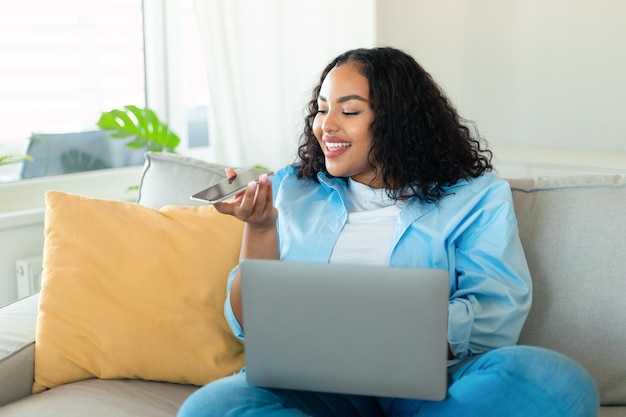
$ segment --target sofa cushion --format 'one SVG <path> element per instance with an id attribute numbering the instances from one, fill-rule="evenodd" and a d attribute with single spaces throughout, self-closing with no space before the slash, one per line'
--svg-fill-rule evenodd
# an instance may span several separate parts
<path id="1" fill-rule="evenodd" d="M 21 417 L 26 416 L 49 417 L 135 417 L 139 416 L 162 417 L 174 417 L 183 402 L 197 387 L 189 385 L 132 380 L 107 380 L 92 379 L 64 385 L 0 408 L 0 417 Z"/>
<path id="2" fill-rule="evenodd" d="M 626 292 L 626 280 L 623 275 L 626 270 L 626 175 L 590 176 L 510 180 L 521 237 L 533 280 L 533 305 L 520 339 L 520 343 L 547 347 L 566 354 L 584 366 L 593 376 L 599 387 L 602 404 L 626 404 L 626 330 L 624 323 L 626 308 L 623 297 Z"/>
<path id="3" fill-rule="evenodd" d="M 203 161 L 198 159 L 170 153 L 147 152 L 139 190 L 138 201 L 142 205 L 158 209 L 166 205 L 189 205 L 200 206 L 204 203 L 190 200 L 190 196 L 212 185 L 226 177 L 223 165 Z"/>
<path id="4" fill-rule="evenodd" d="M 203 385 L 216 378 L 238 371 L 243 365 L 243 346 L 232 334 L 223 316 L 227 276 L 238 260 L 243 224 L 232 217 L 219 214 L 213 207 L 167 206 L 158 211 L 135 203 L 94 199 L 50 190 L 46 195 L 44 262 L 36 338 L 34 392 L 70 382 L 90 378 L 131 378 Z"/>
<path id="5" fill-rule="evenodd" d="M 4 306 L 0 310 L 0 329 L 1 333 L 0 342 L 0 406 L 24 397 L 30 394 L 33 381 L 34 367 L 34 352 L 35 332 L 37 315 L 38 293 Z"/>

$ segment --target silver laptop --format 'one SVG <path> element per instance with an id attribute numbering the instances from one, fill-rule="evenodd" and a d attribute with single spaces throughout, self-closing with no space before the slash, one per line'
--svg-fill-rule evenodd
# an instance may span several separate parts
<path id="1" fill-rule="evenodd" d="M 379 266 L 289 262 L 262 260 L 243 260 L 240 265 L 241 269 L 247 379 L 250 384 L 259 386 L 389 397 L 441 400 L 445 398 L 447 391 L 447 328 L 449 284 L 447 271 L 435 269 L 396 268 Z"/>

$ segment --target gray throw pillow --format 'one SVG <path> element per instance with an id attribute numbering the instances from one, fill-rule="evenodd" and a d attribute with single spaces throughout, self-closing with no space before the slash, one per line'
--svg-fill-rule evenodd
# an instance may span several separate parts
<path id="1" fill-rule="evenodd" d="M 140 184 L 137 202 L 145 206 L 159 209 L 166 205 L 204 205 L 204 203 L 191 200 L 190 196 L 203 189 L 208 187 L 225 178 L 224 165 L 219 164 L 171 153 L 147 152 L 145 156 L 145 162 Z"/>

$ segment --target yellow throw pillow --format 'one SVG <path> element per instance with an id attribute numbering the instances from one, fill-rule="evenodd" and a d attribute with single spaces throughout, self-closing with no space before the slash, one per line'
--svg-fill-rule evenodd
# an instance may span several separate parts
<path id="1" fill-rule="evenodd" d="M 228 272 L 238 263 L 243 224 L 230 216 L 220 214 L 211 206 L 194 207 L 168 206 L 158 210 L 127 202 L 94 199 L 50 190 L 46 195 L 44 266 L 36 336 L 34 393 L 70 382 L 96 377 L 106 379 L 129 378 L 201 385 L 239 370 L 244 366 L 243 344 L 232 335 L 223 315 Z"/>

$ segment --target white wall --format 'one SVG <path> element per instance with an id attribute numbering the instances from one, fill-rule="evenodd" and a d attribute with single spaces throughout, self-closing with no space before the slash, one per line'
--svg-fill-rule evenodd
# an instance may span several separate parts
<path id="1" fill-rule="evenodd" d="M 0 306 L 17 298 L 16 260 L 41 255 L 44 243 L 44 227 L 45 213 L 44 208 L 45 192 L 50 189 L 98 198 L 137 201 L 137 192 L 128 188 L 139 184 L 142 170 L 142 166 L 137 166 L 108 170 L 91 171 L 81 174 L 73 174 L 29 179 L 19 182 L 0 184 Z"/>
<path id="2" fill-rule="evenodd" d="M 43 213 L 36 215 L 32 215 L 20 216 L 25 221 L 16 221 L 13 227 L 0 227 L 0 247 L 2 248 L 0 254 L 0 306 L 9 302 L 16 298 L 17 294 L 16 267 L 16 260 L 41 255 L 43 247 L 44 236 Z"/>
<path id="3" fill-rule="evenodd" d="M 377 43 L 403 48 L 417 59 L 445 89 L 464 117 L 476 121 L 480 131 L 495 148 L 519 148 L 536 149 L 549 148 L 606 151 L 621 154 L 626 164 L 626 1 L 617 0 L 449 0 L 377 0 Z"/>

